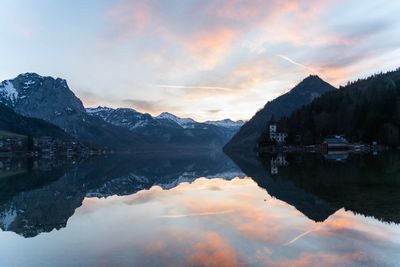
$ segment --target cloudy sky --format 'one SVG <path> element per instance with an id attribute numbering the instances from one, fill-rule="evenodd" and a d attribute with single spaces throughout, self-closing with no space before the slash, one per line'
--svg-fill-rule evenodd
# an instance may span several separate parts
<path id="1" fill-rule="evenodd" d="M 269 100 L 287 91 L 309 74 L 317 74 L 337 87 L 349 80 L 400 67 L 400 1 L 326 0 L 313 1 L 243 0 L 158 0 L 117 1 L 105 0 L 58 0 L 0 0 L 1 9 L 0 22 L 0 80 L 12 78 L 23 72 L 31 72 L 65 78 L 74 92 L 81 98 L 86 106 L 104 105 L 114 107 L 123 106 L 156 115 L 165 110 L 181 116 L 190 116 L 199 120 L 227 118 L 248 119 Z"/>

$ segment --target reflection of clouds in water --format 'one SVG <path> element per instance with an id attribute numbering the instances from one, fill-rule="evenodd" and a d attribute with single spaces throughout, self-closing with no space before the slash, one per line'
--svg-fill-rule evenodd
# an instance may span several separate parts
<path id="1" fill-rule="evenodd" d="M 81 235 L 85 242 L 75 248 L 84 254 L 90 246 L 95 250 L 89 257 L 96 257 L 97 263 L 109 266 L 158 266 L 162 265 L 177 266 L 308 266 L 386 266 L 398 262 L 400 227 L 396 225 L 384 224 L 374 219 L 356 215 L 343 209 L 338 211 L 323 222 L 316 223 L 305 216 L 293 207 L 277 199 L 269 197 L 266 191 L 260 188 L 249 178 L 228 181 L 221 179 L 199 179 L 190 184 L 184 183 L 170 190 L 163 190 L 159 187 L 153 187 L 130 196 L 101 199 L 85 199 L 84 204 L 68 222 L 68 227 L 59 232 L 69 236 Z M 388 258 L 380 258 L 385 254 Z"/>
<path id="2" fill-rule="evenodd" d="M 232 210 L 227 210 L 211 212 L 194 213 L 182 214 L 174 214 L 158 216 L 161 218 L 178 218 L 191 217 L 202 216 L 219 215 L 226 214 L 234 212 L 233 208 Z"/>
<path id="3" fill-rule="evenodd" d="M 223 189 L 219 186 L 212 185 L 212 186 L 207 187 L 207 189 L 215 191 L 219 191 Z"/>
<path id="4" fill-rule="evenodd" d="M 318 230 L 316 229 L 312 229 L 314 230 L 309 230 L 305 232 L 300 234 L 294 238 L 292 239 L 288 242 L 283 245 L 286 246 L 287 246 L 292 244 L 301 238 L 308 235 L 309 234 L 314 232 Z"/>
<path id="5" fill-rule="evenodd" d="M 219 266 L 223 267 L 225 266 L 230 267 L 241 266 L 245 266 L 245 265 L 240 258 L 238 252 L 227 242 L 223 238 L 219 233 L 209 232 L 204 234 L 205 238 L 201 241 L 195 244 L 193 248 L 193 253 L 188 256 L 187 261 L 187 266 Z"/>
<path id="6" fill-rule="evenodd" d="M 243 258 L 230 242 L 219 233 L 214 231 L 193 231 L 188 229 L 172 226 L 168 227 L 163 227 L 157 231 L 158 237 L 151 237 L 150 240 L 144 240 L 140 247 L 135 248 L 134 266 L 223 266 L 246 266 Z"/>
<path id="7" fill-rule="evenodd" d="M 266 266 L 277 267 L 298 267 L 321 266 L 327 267 L 342 266 L 379 266 L 371 260 L 373 259 L 365 253 L 361 252 L 353 252 L 349 253 L 344 251 L 339 257 L 333 253 L 327 252 L 317 252 L 311 253 L 305 252 L 307 253 L 302 253 L 297 257 L 290 259 L 284 259 L 277 261 L 270 261 L 266 262 Z"/>

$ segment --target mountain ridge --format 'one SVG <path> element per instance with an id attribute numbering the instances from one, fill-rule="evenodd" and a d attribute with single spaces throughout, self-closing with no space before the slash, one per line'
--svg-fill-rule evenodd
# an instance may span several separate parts
<path id="1" fill-rule="evenodd" d="M 287 140 L 289 144 L 317 144 L 322 142 L 325 136 L 335 134 L 345 135 L 350 142 L 359 142 L 368 143 L 377 142 L 383 145 L 394 147 L 400 145 L 400 67 L 397 70 L 376 74 L 364 79 L 359 79 L 349 83 L 338 90 L 330 92 L 313 101 L 307 105 L 295 111 L 289 116 L 278 121 L 278 126 L 289 134 Z"/>
<path id="2" fill-rule="evenodd" d="M 304 105 L 309 103 L 316 98 L 331 90 L 335 90 L 337 89 L 316 75 L 309 75 L 288 92 L 266 103 L 263 108 L 258 111 L 249 121 L 244 124 L 228 143 L 224 146 L 224 150 L 253 150 L 257 144 L 257 140 L 261 135 L 265 129 L 268 122 L 273 117 L 277 119 L 290 115 L 292 112 Z"/>
<path id="3" fill-rule="evenodd" d="M 222 147 L 230 138 L 238 128 L 236 124 L 219 126 L 217 122 L 201 123 L 189 118 L 180 118 L 170 113 L 163 113 L 156 117 L 146 113 L 142 113 L 130 108 L 119 108 L 115 109 L 104 107 L 100 107 L 93 109 L 86 109 L 81 101 L 69 87 L 65 79 L 44 76 L 34 73 L 23 73 L 12 79 L 6 80 L 0 83 L 0 103 L 4 104 L 17 113 L 27 117 L 37 118 L 56 125 L 73 137 L 87 143 L 120 150 L 134 150 L 147 148 L 152 149 L 166 147 L 185 147 L 198 148 L 202 147 L 209 148 Z"/>

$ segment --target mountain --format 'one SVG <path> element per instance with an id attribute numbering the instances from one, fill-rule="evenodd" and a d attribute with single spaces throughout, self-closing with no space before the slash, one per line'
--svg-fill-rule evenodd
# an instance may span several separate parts
<path id="1" fill-rule="evenodd" d="M 159 122 L 153 118 L 150 114 L 144 114 L 130 108 L 120 108 L 114 109 L 106 107 L 99 107 L 95 108 L 87 108 L 86 110 L 89 115 L 93 117 L 98 117 L 107 122 L 114 125 L 132 130 L 146 126 L 155 126 L 159 125 Z"/>
<path id="2" fill-rule="evenodd" d="M 18 113 L 26 116 L 38 118 L 45 120 L 57 125 L 66 131 L 73 133 L 77 131 L 76 129 L 86 113 L 82 103 L 73 93 L 69 88 L 66 81 L 59 78 L 55 79 L 51 77 L 44 77 L 34 73 L 26 73 L 20 75 L 14 79 L 3 81 L 0 85 L 0 101 L 8 106 Z"/>
<path id="3" fill-rule="evenodd" d="M 216 121 L 209 121 L 202 123 L 190 118 L 181 118 L 165 111 L 159 115 L 154 117 L 146 113 L 141 113 L 133 109 L 127 108 L 118 108 L 98 107 L 96 108 L 87 108 L 87 113 L 91 116 L 100 118 L 106 122 L 116 126 L 128 129 L 133 133 L 140 136 L 149 143 L 156 144 L 162 147 L 170 146 L 175 147 L 182 147 L 184 146 L 197 147 L 220 148 L 229 140 L 242 124 L 241 122 L 234 122 L 230 120 Z"/>
<path id="4" fill-rule="evenodd" d="M 237 130 L 241 128 L 239 127 L 242 127 L 244 123 L 245 122 L 241 120 L 235 121 L 234 121 L 230 119 L 223 119 L 225 120 L 210 121 L 206 121 L 203 123 L 208 124 L 209 124 L 221 127 L 234 129 L 236 128 Z"/>
<path id="5" fill-rule="evenodd" d="M 42 120 L 23 116 L 15 112 L 10 108 L 0 103 L 0 129 L 4 131 L 12 132 L 13 133 L 27 136 L 29 135 L 35 137 L 50 136 L 56 139 L 68 139 L 72 138 L 68 134 L 58 127 L 52 124 Z"/>
<path id="6" fill-rule="evenodd" d="M 156 119 L 161 120 L 174 122 L 180 125 L 181 127 L 186 128 L 193 128 L 198 124 L 206 124 L 224 128 L 228 129 L 237 130 L 245 123 L 241 120 L 237 121 L 233 121 L 229 119 L 219 120 L 213 121 L 209 120 L 204 122 L 198 122 L 190 118 L 181 118 L 167 112 L 164 112 L 162 113 L 156 117 Z"/>
<path id="7" fill-rule="evenodd" d="M 323 221 L 342 208 L 364 216 L 372 216 L 377 219 L 389 223 L 400 223 L 399 197 L 400 191 L 400 155 L 398 151 L 393 150 L 389 152 L 378 153 L 380 155 L 364 154 L 351 154 L 345 162 L 341 162 L 326 160 L 321 154 L 305 153 L 298 153 L 288 154 L 286 158 L 288 164 L 279 168 L 279 173 L 271 176 L 271 161 L 276 155 L 267 155 L 261 158 L 252 153 L 236 153 L 232 150 L 229 156 L 245 174 L 250 177 L 261 187 L 266 189 L 269 195 L 290 204 L 310 219 L 316 221 Z"/>
<path id="8" fill-rule="evenodd" d="M 90 143 L 108 147 L 115 147 L 119 148 L 132 147 L 142 143 L 140 139 L 127 130 L 107 123 L 102 120 L 88 115 L 81 101 L 69 88 L 67 83 L 64 79 L 41 76 L 35 73 L 26 73 L 20 75 L 14 79 L 3 81 L 0 85 L 0 102 L 6 105 L 18 113 L 24 116 L 41 119 L 56 125 L 71 135 L 86 143 Z"/>
<path id="9" fill-rule="evenodd" d="M 193 127 L 193 125 L 197 123 L 197 122 L 190 118 L 181 118 L 176 116 L 172 114 L 167 112 L 164 112 L 159 115 L 156 118 L 161 121 L 169 121 L 174 122 L 181 126 L 183 128 L 189 128 Z"/>
<path id="10" fill-rule="evenodd" d="M 72 92 L 64 79 L 41 76 L 35 73 L 24 73 L 13 79 L 4 81 L 0 85 L 0 102 L 23 116 L 41 119 L 56 125 L 72 136 L 83 142 L 120 150 L 164 149 L 179 148 L 207 148 L 219 149 L 226 143 L 239 128 L 240 122 L 233 122 L 229 120 L 201 123 L 189 118 L 180 118 L 172 114 L 165 112 L 156 117 L 128 108 L 119 108 L 115 109 L 103 107 L 85 109 L 80 99 Z"/>
<path id="11" fill-rule="evenodd" d="M 336 134 L 343 134 L 352 142 L 362 142 L 369 143 L 376 141 L 381 144 L 395 147 L 400 145 L 400 68 L 395 71 L 382 74 L 377 74 L 365 79 L 360 79 L 332 92 L 326 94 L 300 109 L 287 118 L 283 119 L 279 122 L 280 128 L 284 128 L 289 134 L 287 142 L 292 143 L 299 142 L 303 144 L 311 144 L 320 143 L 326 135 Z"/>
<path id="12" fill-rule="evenodd" d="M 239 130 L 227 144 L 224 148 L 226 150 L 243 150 L 241 149 L 251 150 L 255 147 L 258 139 L 263 132 L 272 117 L 278 119 L 291 114 L 295 110 L 317 98 L 329 91 L 335 90 L 335 88 L 317 76 L 311 75 L 306 78 L 297 85 L 289 92 L 269 102 L 260 110 L 247 122 Z"/>

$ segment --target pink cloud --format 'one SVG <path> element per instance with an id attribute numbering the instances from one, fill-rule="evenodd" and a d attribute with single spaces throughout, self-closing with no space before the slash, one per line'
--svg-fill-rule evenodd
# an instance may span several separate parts
<path id="1" fill-rule="evenodd" d="M 193 246 L 193 250 L 187 259 L 187 266 L 208 266 L 233 267 L 246 266 L 240 259 L 235 249 L 227 242 L 223 239 L 219 233 L 213 232 L 209 232 L 204 234 L 203 233 L 204 239 Z"/>
<path id="2" fill-rule="evenodd" d="M 133 1 L 121 0 L 107 12 L 107 18 L 111 21 L 111 26 L 109 30 L 110 35 L 118 40 L 122 40 L 134 37 L 143 32 L 150 22 L 152 16 L 148 0 L 138 1 Z"/>

